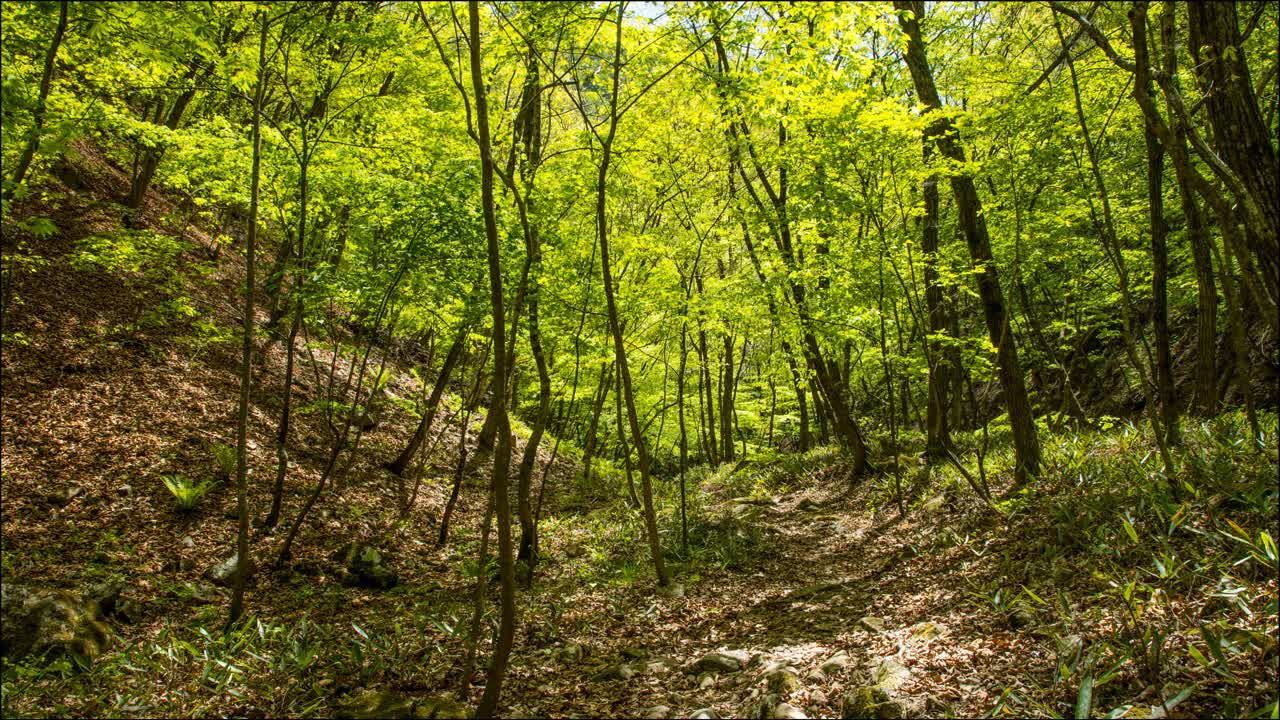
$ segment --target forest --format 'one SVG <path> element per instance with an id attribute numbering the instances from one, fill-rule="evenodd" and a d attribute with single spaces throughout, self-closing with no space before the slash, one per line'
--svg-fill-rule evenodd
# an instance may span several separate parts
<path id="1" fill-rule="evenodd" d="M 18 717 L 827 717 L 1280 718 L 1280 429 L 1280 40 L 1280 4 L 1265 1 L 805 2 L 121 1 L 16 0 L 1 4 L 0 461 L 0 715 Z"/>

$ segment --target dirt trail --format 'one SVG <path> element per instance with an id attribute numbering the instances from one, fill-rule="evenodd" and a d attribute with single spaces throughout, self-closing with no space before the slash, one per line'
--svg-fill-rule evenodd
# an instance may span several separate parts
<path id="1" fill-rule="evenodd" d="M 840 716 L 844 693 L 892 675 L 898 687 L 890 694 L 910 713 L 973 715 L 991 707 L 1005 677 L 989 645 L 1007 640 L 989 620 L 963 603 L 966 583 L 945 574 L 962 559 L 946 551 L 925 559 L 906 547 L 925 531 L 918 512 L 901 521 L 894 513 L 874 518 L 867 510 L 866 484 L 854 490 L 797 489 L 771 503 L 735 507 L 763 528 L 763 554 L 732 570 L 706 573 L 696 582 L 686 578 L 683 597 L 662 597 L 649 582 L 622 588 L 575 587 L 571 565 L 552 563 L 543 598 L 560 596 L 559 639 L 552 643 L 527 642 L 519 648 L 512 669 L 509 712 L 516 715 L 575 716 L 685 717 L 709 707 L 720 717 L 755 716 L 766 693 L 779 691 L 773 702 L 786 702 L 809 717 Z M 695 673 L 693 663 L 715 651 L 740 651 L 746 666 L 736 671 Z M 797 681 L 768 680 L 782 667 L 790 667 Z M 581 644 L 586 657 L 576 659 L 571 644 Z M 617 669 L 624 662 L 635 674 Z"/>

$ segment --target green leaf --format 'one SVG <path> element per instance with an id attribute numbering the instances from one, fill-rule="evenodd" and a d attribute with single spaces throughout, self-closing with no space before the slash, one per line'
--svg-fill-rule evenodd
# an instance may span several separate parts
<path id="1" fill-rule="evenodd" d="M 1088 718 L 1092 702 L 1092 696 L 1094 684 L 1094 678 L 1091 672 L 1083 678 L 1077 698 L 1075 709 L 1075 718 Z"/>
<path id="2" fill-rule="evenodd" d="M 1131 523 L 1127 518 L 1121 519 L 1126 533 L 1134 543 L 1138 543 L 1139 539 L 1135 529 Z"/>

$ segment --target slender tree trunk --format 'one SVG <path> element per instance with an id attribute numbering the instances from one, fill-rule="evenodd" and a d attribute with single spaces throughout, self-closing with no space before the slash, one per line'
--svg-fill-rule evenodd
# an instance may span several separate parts
<path id="1" fill-rule="evenodd" d="M 56 56 L 68 25 L 68 0 L 62 0 L 60 4 L 59 19 L 45 57 L 41 81 L 36 103 L 32 111 L 32 126 L 22 152 L 16 165 L 8 187 L 4 191 L 4 199 L 11 199 L 14 193 L 24 180 L 40 144 L 46 110 L 46 103 L 50 90 Z"/>
<path id="2" fill-rule="evenodd" d="M 1144 124 L 1144 138 L 1147 156 L 1147 193 L 1151 227 L 1153 324 L 1155 339 L 1155 377 L 1161 422 L 1166 444 L 1176 445 L 1179 441 L 1178 418 L 1176 403 L 1168 322 L 1167 278 L 1168 274 L 1167 236 L 1168 230 L 1163 208 L 1163 182 L 1164 150 L 1150 124 Z M 1134 35 L 1136 75 L 1135 82 L 1143 84 L 1149 94 L 1154 92 L 1146 34 L 1146 2 L 1135 2 L 1130 11 L 1131 25 Z"/>
<path id="3" fill-rule="evenodd" d="M 1215 414 L 1218 406 L 1217 383 L 1217 324 L 1218 298 L 1214 279 L 1209 235 L 1204 215 L 1196 199 L 1185 154 L 1186 136 L 1180 124 L 1174 130 L 1174 141 L 1168 149 L 1175 169 L 1181 205 L 1186 221 L 1185 235 L 1190 246 L 1197 283 L 1197 309 L 1195 366 L 1193 390 L 1193 409 L 1198 415 L 1209 416 Z M 1163 51 L 1163 71 L 1177 85 L 1177 49 L 1175 37 L 1176 7 L 1172 0 L 1165 0 L 1161 22 L 1161 32 Z"/>
<path id="4" fill-rule="evenodd" d="M 439 404 L 449 380 L 466 344 L 466 340 L 471 324 L 467 319 L 460 323 L 423 411 L 423 416 L 414 434 L 409 443 L 396 458 L 389 463 L 384 464 L 385 468 L 400 477 L 412 461 L 425 439 L 437 412 Z"/>
<path id="5" fill-rule="evenodd" d="M 242 330 L 242 361 L 239 403 L 237 419 L 237 504 L 239 519 L 237 538 L 237 559 L 238 565 L 227 626 L 228 630 L 239 620 L 243 612 L 245 583 L 252 565 L 248 545 L 249 516 L 247 503 L 248 435 L 248 414 L 252 380 L 251 372 L 255 313 L 255 274 L 257 227 L 259 204 L 261 145 L 261 111 L 266 78 L 266 49 L 268 29 L 267 13 L 263 10 L 259 12 L 260 34 L 257 87 L 255 91 L 253 112 L 250 208 L 247 222 L 244 315 Z"/>
<path id="6" fill-rule="evenodd" d="M 959 223 L 965 234 L 970 254 L 978 272 L 976 278 L 990 339 L 997 351 L 997 369 L 1014 438 L 1016 459 L 1015 478 L 1019 486 L 1038 476 L 1041 461 L 1039 441 L 1020 363 L 991 249 L 985 220 L 973 178 L 958 174 L 950 179 L 959 215 Z M 923 16 L 924 4 L 920 1 L 894 0 L 903 29 L 909 40 L 905 57 L 919 97 L 930 110 L 941 111 L 942 106 L 928 62 L 919 26 L 919 18 Z M 943 155 L 954 161 L 965 162 L 965 156 L 952 123 L 944 117 L 940 121 L 938 148 Z"/>
<path id="7" fill-rule="evenodd" d="M 477 131 L 482 173 L 482 201 L 487 248 L 492 308 L 494 347 L 493 393 L 489 413 L 496 418 L 497 445 L 493 460 L 492 485 L 498 530 L 501 583 L 501 619 L 485 690 L 476 712 L 476 717 L 492 717 L 496 715 L 507 664 L 513 643 L 516 619 L 514 567 L 508 485 L 508 471 L 511 449 L 511 437 L 505 402 L 508 357 L 501 344 L 505 336 L 503 283 L 500 262 L 501 258 L 494 201 L 494 171 L 488 117 L 488 106 L 481 62 L 479 9 L 477 0 L 471 0 L 468 5 L 471 82 L 475 98 Z"/>
<path id="8" fill-rule="evenodd" d="M 612 90 L 610 98 L 609 130 L 602 142 L 601 157 L 597 179 L 596 219 L 609 324 L 613 337 L 617 368 L 627 410 L 628 419 L 638 459 L 646 528 L 658 586 L 665 587 L 670 581 L 664 565 L 653 502 L 650 472 L 650 458 L 640 426 L 618 313 L 611 267 L 611 259 L 608 241 L 608 220 L 606 210 L 606 195 L 608 171 L 612 160 L 612 145 L 616 132 L 619 117 L 618 108 L 619 76 L 622 64 L 622 36 L 625 5 L 620 3 L 617 10 L 616 29 L 612 67 Z"/>
<path id="9" fill-rule="evenodd" d="M 721 455 L 724 462 L 732 462 L 735 458 L 735 450 L 732 435 L 733 405 L 733 394 L 735 381 L 734 366 L 734 345 L 732 336 L 726 332 L 723 342 L 723 373 L 721 384 L 720 432 L 722 443 Z"/>
<path id="10" fill-rule="evenodd" d="M 600 418 L 612 380 L 612 365 L 604 361 L 601 366 L 599 383 L 592 409 L 586 436 L 584 440 L 583 461 L 583 481 L 590 483 L 591 464 L 598 444 L 597 436 Z"/>
<path id="11" fill-rule="evenodd" d="M 939 235 L 938 231 L 939 203 L 938 174 L 930 174 L 924 181 L 922 191 L 925 207 L 922 248 L 924 255 L 925 300 L 927 307 L 929 334 L 933 336 L 945 335 L 947 327 L 946 309 L 938 268 Z M 950 368 L 944 357 L 945 351 L 941 340 L 929 340 L 928 377 L 928 396 L 926 406 L 926 454 L 933 459 L 941 459 L 950 443 L 950 431 L 948 412 L 950 404 Z M 925 130 L 923 155 L 926 166 L 930 165 L 936 143 L 936 132 L 940 129 L 936 123 L 931 123 Z"/>
<path id="12" fill-rule="evenodd" d="M 679 436 L 679 473 L 680 495 L 681 539 L 682 555 L 688 557 L 688 527 L 686 509 L 686 471 L 688 460 L 688 454 L 687 431 L 684 412 L 685 384 L 685 374 L 687 362 L 686 324 L 682 322 L 680 333 L 680 350 L 679 367 L 677 375 L 677 401 Z M 688 299 L 686 294 L 686 310 Z"/>

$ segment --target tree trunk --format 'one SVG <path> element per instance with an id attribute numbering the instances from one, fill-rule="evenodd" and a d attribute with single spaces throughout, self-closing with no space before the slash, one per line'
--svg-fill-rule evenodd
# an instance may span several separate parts
<path id="1" fill-rule="evenodd" d="M 477 131 L 482 173 L 482 201 L 487 248 L 494 338 L 493 395 L 488 412 L 496 418 L 497 446 L 493 457 L 492 488 L 497 521 L 501 583 L 501 619 L 484 693 L 476 712 L 476 717 L 492 717 L 496 715 L 507 664 L 513 643 L 516 619 L 515 586 L 508 479 L 511 445 L 510 429 L 505 404 L 505 388 L 507 376 L 507 354 L 501 344 L 505 337 L 501 259 L 494 199 L 494 172 L 484 77 L 481 65 L 479 8 L 477 0 L 468 2 L 470 63 L 471 79 L 475 99 Z"/>
<path id="2" fill-rule="evenodd" d="M 626 406 L 633 441 L 637 453 L 647 534 L 658 586 L 664 587 L 670 583 L 663 560 L 652 496 L 649 455 L 640 426 L 616 303 L 608 238 L 608 220 L 606 210 L 606 185 L 619 116 L 618 109 L 619 76 L 622 64 L 622 36 L 625 5 L 620 3 L 617 10 L 615 43 L 612 64 L 612 90 L 610 98 L 609 132 L 602 142 L 601 157 L 597 179 L 596 218 L 608 319 L 613 339 L 617 368 Z"/>
<path id="3" fill-rule="evenodd" d="M 46 54 L 39 91 L 36 104 L 32 111 L 32 127 L 9 184 L 2 196 L 8 200 L 24 180 L 40 144 L 46 110 L 47 97 L 50 91 L 54 65 L 58 50 L 65 34 L 68 22 L 68 0 L 61 0 L 58 23 Z"/>
<path id="4" fill-rule="evenodd" d="M 1150 123 L 1144 123 L 1144 139 L 1147 157 L 1147 195 L 1151 227 L 1152 277 L 1152 320 L 1155 338 L 1155 377 L 1164 442 L 1176 446 L 1179 434 L 1168 321 L 1168 307 L 1167 288 L 1168 266 L 1167 240 L 1168 228 L 1163 211 L 1163 181 L 1164 151 Z M 1135 2 L 1130 11 L 1130 19 L 1134 37 L 1136 75 L 1135 82 L 1141 83 L 1149 94 L 1154 93 L 1146 34 L 1146 2 Z"/>
<path id="5" fill-rule="evenodd" d="M 1168 150 L 1175 169 L 1181 205 L 1186 221 L 1185 235 L 1190 246 L 1197 284 L 1197 309 L 1195 365 L 1193 388 L 1193 411 L 1202 416 L 1211 416 L 1217 412 L 1217 359 L 1216 355 L 1218 298 L 1213 274 L 1209 234 L 1204 215 L 1196 199 L 1185 157 L 1186 133 L 1179 123 L 1174 130 L 1174 141 Z M 1175 38 L 1176 7 L 1172 0 L 1165 0 L 1161 22 L 1161 34 L 1163 50 L 1163 71 L 1177 85 L 1177 48 Z"/>
<path id="6" fill-rule="evenodd" d="M 242 360 L 239 403 L 237 418 L 237 505 L 239 517 L 236 554 L 239 567 L 235 575 L 234 589 L 227 626 L 229 630 L 242 616 L 245 585 L 252 564 L 248 546 L 249 517 L 247 500 L 248 438 L 248 417 L 252 378 L 253 333 L 255 322 L 255 271 L 257 228 L 259 203 L 261 146 L 261 111 L 266 78 L 266 49 L 268 29 L 267 13 L 264 9 L 259 15 L 260 36 L 257 86 L 255 90 L 253 111 L 250 209 L 247 221 L 244 315 L 242 330 Z"/>
<path id="7" fill-rule="evenodd" d="M 924 255 L 925 300 L 927 305 L 928 327 L 931 336 L 944 335 L 947 329 L 947 311 L 938 270 L 939 235 L 938 231 L 939 205 L 938 176 L 931 173 L 923 183 L 922 191 L 925 207 L 922 248 Z M 950 429 L 948 414 L 950 403 L 950 368 L 944 357 L 945 350 L 940 340 L 930 340 L 928 344 L 928 394 L 926 406 L 926 453 L 930 459 L 942 459 L 950 442 Z M 932 123 L 925 129 L 923 155 L 926 166 L 930 164 L 937 138 L 938 124 Z"/>
<path id="8" fill-rule="evenodd" d="M 589 483 L 592 462 L 598 442 L 597 437 L 600 416 L 611 384 L 612 365 L 604 361 L 601 366 L 599 384 L 592 407 L 591 416 L 584 442 L 584 446 L 582 463 L 583 467 L 583 481 Z"/>
<path id="9" fill-rule="evenodd" d="M 1038 475 L 1041 463 L 1040 448 L 1033 416 L 993 256 L 981 204 L 972 177 L 957 175 L 950 179 L 959 214 L 959 223 L 964 232 L 971 257 L 978 271 L 976 278 L 990 340 L 997 350 L 997 369 L 1014 438 L 1016 458 L 1015 478 L 1018 485 L 1024 484 Z M 920 1 L 894 0 L 902 27 L 909 39 L 905 57 L 919 97 L 930 110 L 941 112 L 942 106 L 928 62 L 919 26 L 919 18 L 923 16 L 924 4 Z M 938 119 L 938 150 L 949 159 L 963 163 L 966 157 L 952 124 L 946 117 Z"/>
<path id="10" fill-rule="evenodd" d="M 1259 109 L 1237 22 L 1236 4 L 1232 2 L 1188 4 L 1190 50 L 1201 89 L 1206 95 L 1206 107 L 1218 154 L 1235 173 L 1249 196 L 1244 202 L 1256 205 L 1261 223 L 1247 222 L 1246 242 L 1261 275 L 1262 289 L 1271 302 L 1259 306 L 1273 308 L 1280 295 L 1280 168 L 1273 142 L 1274 138 Z"/>
<path id="11" fill-rule="evenodd" d="M 466 340 L 470 327 L 469 320 L 464 319 L 460 323 L 423 411 L 423 415 L 415 432 L 409 443 L 397 457 L 389 463 L 384 464 L 385 468 L 398 476 L 402 476 L 425 440 L 448 382 L 466 344 Z"/>

